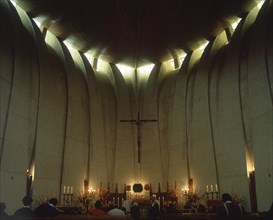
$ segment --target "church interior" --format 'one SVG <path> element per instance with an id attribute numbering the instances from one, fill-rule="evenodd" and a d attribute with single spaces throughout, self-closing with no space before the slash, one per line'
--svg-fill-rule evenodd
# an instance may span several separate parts
<path id="1" fill-rule="evenodd" d="M 229 193 L 242 204 L 247 212 L 254 213 L 268 211 L 273 201 L 273 80 L 273 0 L 133 0 L 129 1 L 121 0 L 0 0 L 1 27 L 0 54 L 0 112 L 0 201 L 6 203 L 6 212 L 12 215 L 16 209 L 22 205 L 21 199 L 26 195 L 33 197 L 33 206 L 53 197 L 58 199 L 60 207 L 76 207 L 82 197 L 91 205 L 98 197 L 122 206 L 133 200 L 144 203 L 153 195 L 158 200 L 162 211 L 167 203 L 174 202 L 176 210 L 184 211 L 190 196 L 194 196 L 209 209 L 208 204 L 221 200 L 222 193 Z"/>

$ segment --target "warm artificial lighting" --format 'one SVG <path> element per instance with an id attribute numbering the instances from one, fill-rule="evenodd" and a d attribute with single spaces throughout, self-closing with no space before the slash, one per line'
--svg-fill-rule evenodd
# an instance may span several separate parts
<path id="1" fill-rule="evenodd" d="M 133 191 L 136 193 L 141 193 L 143 191 L 143 187 L 141 183 L 135 183 L 133 186 Z"/>
<path id="2" fill-rule="evenodd" d="M 90 63 L 91 65 L 93 63 L 94 57 L 88 53 L 84 53 L 85 56 Z"/>
<path id="3" fill-rule="evenodd" d="M 97 69 L 96 70 L 100 72 L 105 72 L 106 73 L 109 66 L 108 63 L 100 59 L 97 59 Z"/>
<path id="4" fill-rule="evenodd" d="M 41 28 L 39 27 L 41 27 L 43 22 L 46 18 L 43 16 L 39 16 L 34 18 L 33 17 L 33 21 L 36 23 L 37 27 Z"/>
<path id="5" fill-rule="evenodd" d="M 17 4 L 17 0 L 10 0 L 10 1 L 16 8 Z"/>
<path id="6" fill-rule="evenodd" d="M 41 25 L 41 23 L 38 19 L 34 18 L 33 17 L 33 21 L 36 23 L 37 27 L 40 27 Z"/>
<path id="7" fill-rule="evenodd" d="M 257 5 L 257 6 L 260 10 L 263 4 L 264 4 L 265 0 L 260 0 L 258 4 Z"/>
<path id="8" fill-rule="evenodd" d="M 231 24 L 231 25 L 234 31 L 236 29 L 241 20 L 241 18 L 238 18 L 238 19 Z"/>
<path id="9" fill-rule="evenodd" d="M 180 59 L 181 65 L 182 65 L 186 57 L 186 53 L 184 56 L 180 57 Z"/>
<path id="10" fill-rule="evenodd" d="M 142 66 L 137 68 L 138 72 L 142 75 L 146 75 L 146 76 L 150 75 L 150 74 L 152 70 L 155 65 L 156 64 L 147 64 L 149 65 Z"/>
<path id="11" fill-rule="evenodd" d="M 134 74 L 134 71 L 135 69 L 129 66 L 122 64 L 116 64 L 117 67 L 125 79 L 127 78 L 131 78 Z"/>
<path id="12" fill-rule="evenodd" d="M 71 42 L 67 39 L 62 42 L 66 45 L 66 46 L 69 51 L 71 51 L 75 50 L 73 47 Z"/>
<path id="13" fill-rule="evenodd" d="M 175 63 L 174 59 L 173 59 L 169 61 L 170 65 L 171 63 L 172 69 L 175 69 Z"/>
<path id="14" fill-rule="evenodd" d="M 202 44 L 199 48 L 200 51 L 203 52 L 208 44 L 209 42 L 210 41 L 206 41 L 206 42 Z"/>

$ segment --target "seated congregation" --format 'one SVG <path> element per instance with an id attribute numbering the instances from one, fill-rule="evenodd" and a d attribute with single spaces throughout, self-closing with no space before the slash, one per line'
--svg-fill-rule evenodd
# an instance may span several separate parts
<path id="1" fill-rule="evenodd" d="M 58 200 L 54 198 L 49 199 L 47 202 L 40 204 L 37 208 L 33 209 L 31 207 L 33 200 L 30 196 L 26 196 L 22 199 L 23 207 L 17 209 L 14 214 L 10 216 L 5 213 L 5 203 L 0 204 L 1 209 L 0 214 L 1 220 L 13 219 L 16 220 L 32 219 L 43 220 L 51 219 L 62 220 L 75 220 L 110 219 L 131 219 L 135 220 L 146 219 L 178 220 L 197 219 L 211 220 L 222 219 L 245 220 L 250 219 L 269 220 L 273 220 L 273 202 L 269 211 L 265 213 L 247 213 L 241 204 L 233 200 L 231 195 L 225 192 L 222 196 L 222 200 L 215 200 L 214 206 L 209 207 L 200 203 L 197 205 L 190 204 L 190 201 L 185 205 L 183 210 L 178 210 L 175 202 L 171 201 L 160 202 L 155 196 L 150 197 L 149 204 L 140 204 L 136 201 L 131 202 L 130 207 L 122 207 L 112 203 L 112 202 L 105 203 L 105 201 L 97 200 L 88 210 L 82 211 L 82 207 L 70 207 L 70 209 L 65 209 L 61 206 L 58 206 Z"/>

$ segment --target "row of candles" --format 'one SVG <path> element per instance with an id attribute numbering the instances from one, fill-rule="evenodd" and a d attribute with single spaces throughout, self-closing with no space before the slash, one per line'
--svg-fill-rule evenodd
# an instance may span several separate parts
<path id="1" fill-rule="evenodd" d="M 210 185 L 210 192 L 209 189 L 209 185 L 206 186 L 206 193 L 213 192 L 218 192 L 218 186 L 216 183 L 214 188 L 213 185 Z"/>
<path id="2" fill-rule="evenodd" d="M 216 183 L 214 188 L 213 185 L 210 185 L 210 187 L 209 186 L 208 184 L 206 187 L 206 193 L 213 192 L 218 192 L 218 186 Z M 66 194 L 73 194 L 73 186 L 64 186 L 64 190 L 63 193 Z M 187 195 L 189 192 L 190 191 L 186 189 L 182 189 L 182 193 L 183 195 Z M 90 189 L 89 188 L 88 193 L 93 193 L 96 191 L 94 190 Z M 210 190 L 209 192 L 209 188 L 210 188 Z"/>
<path id="3" fill-rule="evenodd" d="M 209 186 L 208 184 L 206 187 L 206 193 L 218 193 L 218 186 L 216 183 L 214 186 L 212 185 Z M 190 191 L 188 190 L 190 189 L 184 189 L 184 187 L 181 191 L 182 195 L 188 195 Z M 193 194 L 195 190 L 193 188 Z"/>
<path id="4" fill-rule="evenodd" d="M 63 193 L 66 194 L 73 194 L 73 186 L 64 186 L 64 188 Z"/>

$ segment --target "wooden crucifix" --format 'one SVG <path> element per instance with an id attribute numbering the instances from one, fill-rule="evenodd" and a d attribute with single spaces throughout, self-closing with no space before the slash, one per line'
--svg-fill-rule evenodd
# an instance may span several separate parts
<path id="1" fill-rule="evenodd" d="M 129 122 L 137 126 L 137 138 L 138 154 L 138 163 L 140 163 L 140 157 L 141 141 L 141 135 L 140 128 L 141 130 L 141 125 L 148 122 L 157 122 L 157 120 L 155 119 L 140 119 L 139 113 L 138 111 L 137 118 L 136 120 L 132 119 L 126 120 L 120 120 L 120 122 Z"/>

